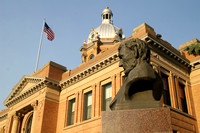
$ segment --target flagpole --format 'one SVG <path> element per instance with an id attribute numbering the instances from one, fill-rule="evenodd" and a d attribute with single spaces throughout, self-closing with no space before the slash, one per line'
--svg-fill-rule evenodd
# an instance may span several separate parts
<path id="1" fill-rule="evenodd" d="M 37 71 L 38 65 L 40 54 L 40 50 L 41 48 L 43 35 L 45 22 L 45 17 L 44 19 L 42 29 L 40 41 L 38 52 L 38 54 L 36 64 L 35 73 Z"/>

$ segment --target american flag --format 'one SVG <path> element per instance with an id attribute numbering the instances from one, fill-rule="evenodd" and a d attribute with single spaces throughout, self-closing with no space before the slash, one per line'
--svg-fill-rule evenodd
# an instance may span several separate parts
<path id="1" fill-rule="evenodd" d="M 44 32 L 46 32 L 47 39 L 51 41 L 54 39 L 55 35 L 54 33 L 51 29 L 47 24 L 45 21 Z"/>

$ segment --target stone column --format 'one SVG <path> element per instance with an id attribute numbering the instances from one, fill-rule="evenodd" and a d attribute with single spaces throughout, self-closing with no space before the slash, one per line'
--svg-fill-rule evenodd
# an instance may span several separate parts
<path id="1" fill-rule="evenodd" d="M 33 115 L 31 129 L 31 133 L 34 133 L 35 126 L 36 120 L 36 114 L 38 105 L 38 101 L 36 99 L 36 101 L 31 104 L 31 105 L 33 108 Z"/>
<path id="2" fill-rule="evenodd" d="M 18 129 L 18 126 L 20 118 L 16 113 L 13 117 L 13 121 L 11 133 L 17 133 Z"/>

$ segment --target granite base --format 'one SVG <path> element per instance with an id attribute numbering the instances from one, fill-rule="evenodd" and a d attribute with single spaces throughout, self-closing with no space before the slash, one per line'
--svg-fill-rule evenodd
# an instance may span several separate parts
<path id="1" fill-rule="evenodd" d="M 168 108 L 155 108 L 153 109 L 143 109 L 125 110 L 107 111 L 103 111 L 101 115 L 101 132 L 104 133 L 172 133 L 171 120 L 170 113 L 170 109 Z"/>

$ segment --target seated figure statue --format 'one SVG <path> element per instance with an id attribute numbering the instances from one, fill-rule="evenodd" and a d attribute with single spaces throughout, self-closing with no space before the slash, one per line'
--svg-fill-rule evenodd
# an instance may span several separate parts
<path id="1" fill-rule="evenodd" d="M 163 88 L 163 82 L 161 78 L 158 73 L 154 70 L 150 64 L 150 51 L 147 44 L 143 41 L 139 39 L 130 39 L 120 45 L 118 51 L 119 51 L 119 55 L 120 61 L 119 66 L 124 68 L 124 71 L 125 75 L 123 84 L 119 91 L 115 97 L 110 104 L 111 111 L 112 110 L 116 110 L 135 109 L 154 108 L 161 107 L 160 99 L 162 94 Z"/>

